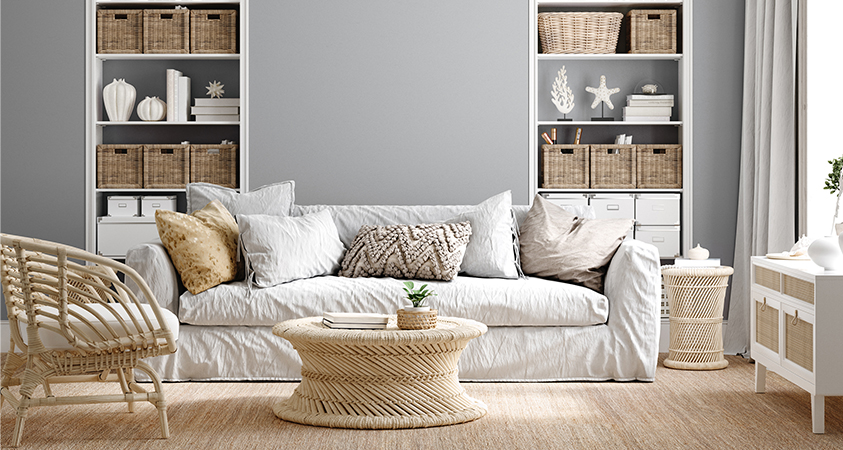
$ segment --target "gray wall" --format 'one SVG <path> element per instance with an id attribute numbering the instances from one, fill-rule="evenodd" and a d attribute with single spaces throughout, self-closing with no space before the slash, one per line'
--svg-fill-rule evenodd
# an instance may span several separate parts
<path id="1" fill-rule="evenodd" d="M 295 178 L 298 203 L 382 203 L 401 204 L 476 203 L 502 190 L 511 189 L 516 203 L 528 203 L 528 10 L 526 1 L 435 0 L 420 2 L 385 0 L 290 2 L 253 0 L 250 20 L 251 186 Z M 84 0 L 32 0 L 3 2 L 2 26 L 2 127 L 0 131 L 0 203 L 3 207 L 1 230 L 84 247 Z M 743 21 L 743 1 L 709 0 L 695 2 L 695 212 L 696 239 L 729 264 L 733 247 L 739 159 Z"/>

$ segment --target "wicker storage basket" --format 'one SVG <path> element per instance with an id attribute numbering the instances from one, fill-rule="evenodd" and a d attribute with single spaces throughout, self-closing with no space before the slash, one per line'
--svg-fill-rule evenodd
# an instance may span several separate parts
<path id="1" fill-rule="evenodd" d="M 237 12 L 233 10 L 190 10 L 190 47 L 191 53 L 215 53 L 230 54 L 237 53 Z"/>
<path id="2" fill-rule="evenodd" d="M 189 145 L 144 145 L 143 172 L 143 188 L 185 188 L 189 180 Z"/>
<path id="3" fill-rule="evenodd" d="M 589 145 L 550 145 L 544 144 L 542 148 L 542 158 L 543 188 L 589 188 L 590 173 L 589 166 Z"/>
<path id="4" fill-rule="evenodd" d="M 143 13 L 143 29 L 144 53 L 171 53 L 176 54 L 189 53 L 189 12 L 185 9 L 145 9 Z"/>
<path id="5" fill-rule="evenodd" d="M 729 277 L 733 272 L 733 268 L 723 266 L 715 268 L 692 268 L 672 266 L 665 266 L 661 269 L 670 304 L 670 339 L 668 356 L 664 361 L 665 367 L 693 370 L 708 370 L 725 368 L 729 363 L 723 358 L 722 318 L 725 295 Z"/>
<path id="6" fill-rule="evenodd" d="M 97 52 L 102 54 L 115 53 L 138 54 L 143 53 L 143 10 L 123 10 L 101 9 L 97 11 Z"/>
<path id="7" fill-rule="evenodd" d="M 602 189 L 631 189 L 637 187 L 636 155 L 636 145 L 626 145 L 613 144 L 609 145 L 590 145 L 590 170 L 591 188 Z"/>
<path id="8" fill-rule="evenodd" d="M 97 145 L 97 188 L 112 188 L 131 189 L 143 187 L 143 145 Z"/>
<path id="9" fill-rule="evenodd" d="M 201 144 L 203 145 L 190 145 L 190 182 L 200 182 L 216 184 L 225 187 L 238 188 L 238 145 Z"/>
<path id="10" fill-rule="evenodd" d="M 417 312 L 413 311 L 406 311 L 400 308 L 397 312 L 397 325 L 399 329 L 410 330 L 418 330 L 431 329 L 436 327 L 438 310 L 421 311 Z"/>
<path id="11" fill-rule="evenodd" d="M 637 145 L 637 188 L 682 188 L 682 146 L 677 144 L 668 145 Z"/>
<path id="12" fill-rule="evenodd" d="M 543 53 L 557 54 L 562 53 L 615 53 L 622 20 L 624 16 L 620 13 L 604 12 L 547 12 L 538 14 L 539 37 Z"/>
<path id="13" fill-rule="evenodd" d="M 630 23 L 629 29 L 630 45 L 629 53 L 677 53 L 677 10 L 630 10 L 627 15 Z"/>

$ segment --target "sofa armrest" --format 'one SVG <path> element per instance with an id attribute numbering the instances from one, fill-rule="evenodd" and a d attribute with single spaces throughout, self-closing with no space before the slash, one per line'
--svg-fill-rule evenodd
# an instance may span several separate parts
<path id="1" fill-rule="evenodd" d="M 145 280 L 160 306 L 169 310 L 178 316 L 179 302 L 180 295 L 186 291 L 175 268 L 172 263 L 165 247 L 159 242 L 150 242 L 137 245 L 127 250 L 126 264 L 136 270 Z M 143 297 L 135 283 L 128 283 L 128 287 L 138 296 Z M 141 298 L 142 302 L 146 300 Z"/>
<path id="2" fill-rule="evenodd" d="M 607 324 L 619 341 L 624 341 L 633 347 L 627 350 L 641 354 L 641 362 L 654 376 L 657 363 L 659 336 L 661 327 L 660 310 L 660 262 L 657 247 L 642 241 L 632 239 L 623 241 L 610 263 L 605 279 L 604 291 L 609 300 L 610 313 Z"/>

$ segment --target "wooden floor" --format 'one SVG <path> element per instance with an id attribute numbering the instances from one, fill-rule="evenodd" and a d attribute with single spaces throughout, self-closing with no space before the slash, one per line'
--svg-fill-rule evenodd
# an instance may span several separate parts
<path id="1" fill-rule="evenodd" d="M 622 449 L 684 448 L 797 449 L 843 449 L 843 397 L 826 398 L 826 435 L 811 433 L 810 395 L 776 374 L 768 373 L 766 394 L 753 393 L 754 365 L 739 357 L 728 357 L 730 367 L 717 371 L 678 371 L 659 366 L 655 383 L 463 383 L 468 394 L 489 404 L 489 415 L 470 423 L 437 428 L 381 431 L 332 429 L 306 426 L 281 421 L 272 414 L 272 404 L 290 395 L 297 383 L 166 383 L 171 439 L 160 440 L 156 411 L 150 404 L 139 404 L 132 415 L 121 405 L 41 407 L 29 410 L 22 449 L 133 449 L 137 448 L 258 449 L 282 448 L 323 449 Z M 7 448 L 16 417 L 8 403 L 2 407 L 2 445 Z M 75 386 L 59 385 L 53 388 L 57 395 L 79 394 L 104 385 Z"/>

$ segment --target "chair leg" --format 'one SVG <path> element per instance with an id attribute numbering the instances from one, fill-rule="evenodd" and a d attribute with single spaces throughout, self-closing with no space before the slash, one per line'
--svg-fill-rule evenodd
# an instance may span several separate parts
<path id="1" fill-rule="evenodd" d="M 127 373 L 131 373 L 131 369 L 117 369 L 116 371 L 119 382 L 124 395 L 128 395 L 132 394 L 127 378 Z M 128 407 L 128 412 L 133 414 L 134 410 L 134 401 L 127 399 Z"/>
<path id="2" fill-rule="evenodd" d="M 16 418 L 15 427 L 13 433 L 13 438 L 12 447 L 16 447 L 20 446 L 22 440 L 24 427 L 26 418 L 28 413 L 28 406 L 25 406 L 24 403 L 28 403 L 29 398 L 21 398 L 21 403 L 18 407 L 16 411 Z"/>
<path id="3" fill-rule="evenodd" d="M 150 394 L 150 402 L 158 408 L 159 416 L 159 421 L 161 426 L 162 438 L 169 438 L 169 430 L 167 414 L 167 405 L 164 394 L 162 384 L 160 378 L 153 368 L 143 361 L 138 361 L 137 368 L 147 373 L 153 382 L 155 392 L 154 396 Z"/>

